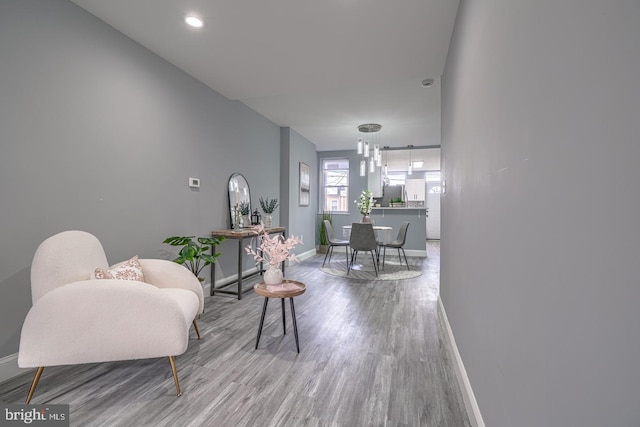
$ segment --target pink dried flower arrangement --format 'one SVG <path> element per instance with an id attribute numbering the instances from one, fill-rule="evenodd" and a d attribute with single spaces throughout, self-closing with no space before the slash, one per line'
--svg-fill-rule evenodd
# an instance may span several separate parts
<path id="1" fill-rule="evenodd" d="M 272 265 L 276 265 L 286 260 L 299 262 L 295 255 L 289 252 L 292 249 L 299 244 L 303 244 L 302 240 L 295 236 L 290 236 L 285 240 L 282 235 L 278 234 L 271 236 L 265 232 L 264 225 L 262 222 L 254 228 L 258 234 L 258 247 L 254 250 L 249 244 L 245 248 L 246 253 L 253 256 L 256 262 L 266 262 Z"/>

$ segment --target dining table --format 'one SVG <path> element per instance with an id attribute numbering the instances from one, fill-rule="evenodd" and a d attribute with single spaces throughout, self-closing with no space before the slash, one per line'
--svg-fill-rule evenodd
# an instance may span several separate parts
<path id="1" fill-rule="evenodd" d="M 378 242 L 386 243 L 391 242 L 392 238 L 391 232 L 393 228 L 389 226 L 373 225 L 373 229 L 376 233 Z M 352 225 L 346 225 L 342 227 L 343 233 L 343 237 L 349 239 L 351 231 Z"/>

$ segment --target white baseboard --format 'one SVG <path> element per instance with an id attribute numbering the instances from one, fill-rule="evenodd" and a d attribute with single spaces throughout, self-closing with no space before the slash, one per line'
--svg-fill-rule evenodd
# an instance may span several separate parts
<path id="1" fill-rule="evenodd" d="M 441 299 L 438 297 L 438 315 L 441 327 L 444 329 L 447 347 L 450 352 L 453 356 L 453 362 L 457 380 L 461 390 L 467 413 L 473 427 L 485 427 L 478 405 L 460 355 Z"/>
<path id="2" fill-rule="evenodd" d="M 316 248 L 309 250 L 300 254 L 296 254 L 297 259 L 302 262 L 303 261 L 310 258 L 314 257 L 316 254 Z M 287 262 L 287 266 L 291 265 L 296 263 Z"/>
<path id="3" fill-rule="evenodd" d="M 425 250 L 417 250 L 405 249 L 405 254 L 406 252 L 407 257 L 427 257 L 427 251 Z"/>
<path id="4" fill-rule="evenodd" d="M 14 353 L 0 359 L 0 383 L 1 383 L 17 376 L 26 372 L 32 371 L 34 369 L 28 368 L 19 368 L 17 362 L 18 357 L 18 353 Z"/>

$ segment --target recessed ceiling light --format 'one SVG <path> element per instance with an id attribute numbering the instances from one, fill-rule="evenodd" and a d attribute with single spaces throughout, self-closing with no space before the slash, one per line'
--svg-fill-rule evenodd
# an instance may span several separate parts
<path id="1" fill-rule="evenodd" d="M 434 80 L 432 79 L 424 79 L 423 81 L 422 79 L 421 85 L 423 88 L 427 88 L 432 86 L 434 82 Z"/>
<path id="2" fill-rule="evenodd" d="M 413 161 L 412 164 L 413 162 L 413 167 L 416 168 L 422 168 L 424 163 L 423 161 Z"/>
<path id="3" fill-rule="evenodd" d="M 185 17 L 185 22 L 190 26 L 197 28 L 201 28 L 204 24 L 203 20 L 200 18 L 194 15 L 190 15 Z"/>

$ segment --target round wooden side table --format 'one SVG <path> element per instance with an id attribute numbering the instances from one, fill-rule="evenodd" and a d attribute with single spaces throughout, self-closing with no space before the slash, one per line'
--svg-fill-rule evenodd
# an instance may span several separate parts
<path id="1" fill-rule="evenodd" d="M 297 352 L 300 353 L 299 342 L 293 298 L 302 294 L 306 291 L 306 287 L 304 283 L 292 280 L 283 280 L 282 284 L 274 285 L 267 285 L 263 282 L 254 285 L 254 290 L 257 294 L 265 297 L 263 308 L 256 340 L 256 349 L 258 348 L 269 298 L 281 298 L 283 329 L 285 336 L 286 334 L 285 299 L 290 298 L 290 306 L 293 326 Z"/>

